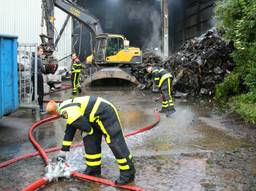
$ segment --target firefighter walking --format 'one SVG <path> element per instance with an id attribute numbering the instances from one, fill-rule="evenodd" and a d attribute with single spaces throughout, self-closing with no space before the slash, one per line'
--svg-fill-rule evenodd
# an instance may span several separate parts
<path id="1" fill-rule="evenodd" d="M 72 95 L 77 95 L 77 92 L 81 93 L 80 78 L 80 74 L 82 66 L 81 62 L 76 54 L 77 53 L 73 53 L 71 58 L 72 58 L 71 74 L 72 88 Z"/>
<path id="2" fill-rule="evenodd" d="M 146 69 L 149 74 L 151 74 L 154 81 L 157 87 L 160 89 L 162 97 L 162 106 L 161 110 L 158 111 L 161 113 L 166 113 L 166 116 L 169 117 L 173 113 L 176 111 L 174 107 L 173 99 L 171 93 L 171 86 L 172 76 L 169 72 L 162 68 L 158 67 L 154 67 L 150 65 Z"/>
<path id="3" fill-rule="evenodd" d="M 116 180 L 116 184 L 126 184 L 134 180 L 135 176 L 135 169 L 130 152 L 125 141 L 121 128 L 120 118 L 114 105 L 101 97 L 89 96 L 82 97 L 76 97 L 76 98 L 67 100 L 60 104 L 56 104 L 54 101 L 50 101 L 47 105 L 46 111 L 53 114 L 55 113 L 66 119 L 66 129 L 61 151 L 56 157 L 59 157 L 65 160 L 66 154 L 70 149 L 74 135 L 77 129 L 81 130 L 83 133 L 83 140 L 85 151 L 85 162 L 87 166 L 86 170 L 84 172 L 85 174 L 98 176 L 101 175 L 101 148 L 102 134 L 104 137 L 106 142 L 112 151 L 119 166 L 120 172 L 119 179 Z"/>

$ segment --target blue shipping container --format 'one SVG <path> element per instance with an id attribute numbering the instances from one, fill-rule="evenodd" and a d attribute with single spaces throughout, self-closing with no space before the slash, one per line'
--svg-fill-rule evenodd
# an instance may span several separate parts
<path id="1" fill-rule="evenodd" d="M 17 37 L 13 36 L 3 35 L 0 34 L 0 118 L 6 114 L 8 114 L 14 111 L 19 107 L 18 88 L 18 76 L 17 55 Z"/>

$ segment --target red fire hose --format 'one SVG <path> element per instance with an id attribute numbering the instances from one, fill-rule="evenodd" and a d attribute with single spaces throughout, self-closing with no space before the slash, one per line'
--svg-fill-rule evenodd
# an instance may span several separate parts
<path id="1" fill-rule="evenodd" d="M 48 179 L 44 177 L 45 178 L 41 178 L 36 181 L 25 188 L 21 190 L 23 191 L 33 191 L 41 187 L 47 183 L 48 181 Z"/>
<path id="2" fill-rule="evenodd" d="M 62 100 L 53 100 L 57 103 L 62 103 L 64 101 Z M 43 100 L 44 103 L 47 103 L 51 100 Z"/>
<path id="3" fill-rule="evenodd" d="M 91 176 L 74 171 L 75 172 L 72 172 L 71 176 L 75 177 L 81 180 L 92 181 L 109 186 L 121 188 L 133 191 L 144 191 L 144 189 L 137 186 L 127 185 L 117 185 L 113 182 L 109 180 L 102 178 Z M 21 190 L 23 191 L 33 191 L 47 184 L 48 183 L 48 179 L 45 177 L 44 177 L 37 180 L 25 188 Z"/>
<path id="4" fill-rule="evenodd" d="M 144 191 L 144 189 L 137 186 L 127 185 L 117 185 L 113 182 L 109 180 L 102 178 L 95 177 L 93 176 L 85 175 L 87 174 L 82 174 L 78 172 L 73 172 L 72 175 L 73 176 L 79 179 L 84 180 L 88 180 L 100 183 L 106 185 L 114 187 L 123 188 L 128 190 L 137 191 Z"/>
<path id="5" fill-rule="evenodd" d="M 2 168 L 19 160 L 32 157 L 40 154 L 42 157 L 46 165 L 48 164 L 48 157 L 45 152 L 51 152 L 55 151 L 60 150 L 60 147 L 51 148 L 44 150 L 42 148 L 36 141 L 33 136 L 33 130 L 40 125 L 46 122 L 51 121 L 58 118 L 58 116 L 51 116 L 49 117 L 44 119 L 33 124 L 29 131 L 29 137 L 32 143 L 36 148 L 39 151 L 29 154 L 23 155 L 5 162 L 1 163 L 0 164 L 0 168 Z M 87 175 L 76 172 L 73 172 L 72 175 L 73 176 L 83 180 L 87 180 L 99 182 L 99 183 L 111 186 L 124 188 L 129 190 L 140 191 L 145 190 L 141 188 L 136 186 L 126 185 L 118 186 L 120 185 L 115 185 L 112 181 L 105 179 Z M 152 128 L 160 121 L 160 114 L 155 112 L 156 120 L 154 123 L 127 134 L 124 136 L 127 137 L 132 136 L 143 132 L 148 130 Z M 48 182 L 48 179 L 44 177 L 39 179 L 22 190 L 25 191 L 32 191 L 44 185 Z M 77 147 L 82 145 L 83 144 L 78 144 L 73 146 L 73 147 Z"/>
<path id="6" fill-rule="evenodd" d="M 0 163 L 0 168 L 3 168 L 9 166 L 9 165 L 21 160 L 22 160 L 36 156 L 40 155 L 40 153 L 38 152 L 32 152 L 34 153 L 24 154 L 19 156 L 15 158 L 8 160 L 4 162 Z M 45 152 L 47 153 L 56 152 L 54 151 L 58 151 L 62 148 L 60 147 L 53 147 L 51 148 L 45 149 Z M 79 147 L 83 145 L 79 143 L 80 144 L 76 144 L 72 145 L 72 148 L 77 147 Z"/>
<path id="7" fill-rule="evenodd" d="M 37 150 L 37 152 L 30 153 L 28 154 L 24 154 L 14 158 L 1 163 L 0 164 L 0 169 L 8 166 L 18 161 L 22 160 L 36 156 L 38 156 L 40 154 Z M 125 134 L 125 137 L 129 137 L 135 135 L 144 131 L 149 130 L 155 126 L 160 120 L 160 115 L 157 113 L 155 113 L 156 117 L 156 121 L 154 123 L 147 126 L 139 129 L 135 131 L 131 132 L 127 134 Z M 53 147 L 43 150 L 47 153 L 49 153 L 53 152 L 58 151 L 62 148 L 60 147 Z M 80 144 L 76 144 L 72 145 L 72 148 L 79 147 L 83 145 L 84 144 L 78 143 Z M 48 121 L 50 121 L 56 118 L 53 118 Z M 61 102 L 60 100 L 59 102 Z"/>
<path id="8" fill-rule="evenodd" d="M 31 142 L 34 146 L 39 152 L 43 159 L 44 159 L 45 165 L 48 165 L 48 155 L 47 157 L 46 153 L 34 138 L 33 135 L 33 130 L 41 124 L 42 124 L 49 121 L 59 118 L 59 116 L 55 115 L 53 116 L 51 116 L 37 122 L 33 124 L 31 128 L 29 130 L 29 138 Z"/>
<path id="9" fill-rule="evenodd" d="M 44 95 L 47 95 L 57 92 L 64 90 L 71 89 L 72 87 L 72 86 L 68 84 L 64 84 L 61 86 L 64 86 L 59 89 L 57 89 L 52 92 L 45 93 Z"/>

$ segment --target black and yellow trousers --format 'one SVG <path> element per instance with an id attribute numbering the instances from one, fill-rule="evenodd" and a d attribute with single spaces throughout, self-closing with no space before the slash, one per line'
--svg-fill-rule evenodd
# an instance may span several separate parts
<path id="1" fill-rule="evenodd" d="M 162 110 L 170 111 L 174 109 L 174 105 L 173 100 L 171 93 L 171 78 L 168 78 L 164 80 L 160 88 L 162 96 Z"/>
<path id="2" fill-rule="evenodd" d="M 78 90 L 79 92 L 81 91 L 80 82 L 80 72 L 72 72 L 71 76 L 72 86 L 72 94 L 76 94 Z"/>
<path id="3" fill-rule="evenodd" d="M 114 155 L 119 166 L 120 173 L 126 173 L 134 175 L 135 171 L 134 165 L 132 161 L 132 157 L 126 143 L 122 132 L 120 120 L 116 108 L 108 103 L 101 102 L 99 106 L 98 110 L 102 111 L 100 115 L 96 117 L 95 124 L 93 127 L 94 131 L 92 135 L 86 135 L 83 139 L 85 150 L 85 162 L 88 168 L 100 168 L 101 164 L 101 147 L 102 135 L 104 136 L 107 143 Z"/>

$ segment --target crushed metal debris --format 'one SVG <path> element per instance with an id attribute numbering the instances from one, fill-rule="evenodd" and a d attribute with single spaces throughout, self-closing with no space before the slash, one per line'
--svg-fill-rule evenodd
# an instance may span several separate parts
<path id="1" fill-rule="evenodd" d="M 158 66 L 164 67 L 166 69 L 171 72 L 174 77 L 173 84 L 174 91 L 188 95 L 192 96 L 203 95 L 211 96 L 214 93 L 215 85 L 223 81 L 226 74 L 230 73 L 234 67 L 234 63 L 230 55 L 233 52 L 234 48 L 233 42 L 227 42 L 222 39 L 220 32 L 214 28 L 199 37 L 188 40 L 184 43 L 176 53 L 164 60 L 159 56 L 152 51 L 148 51 L 143 54 L 143 64 L 139 66 L 133 70 L 133 74 L 141 83 L 145 84 L 149 88 L 152 84 L 151 79 L 147 75 L 145 69 L 148 63 Z"/>

